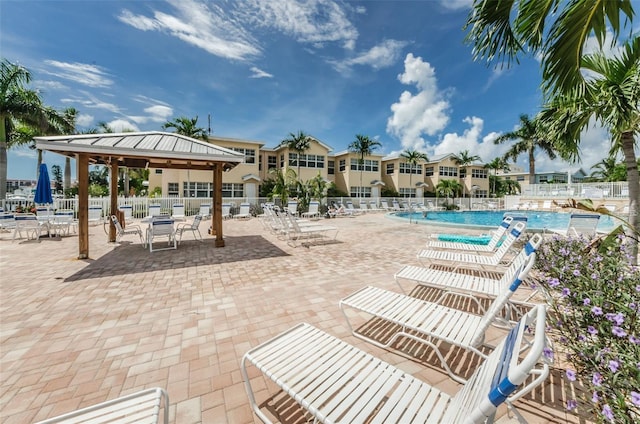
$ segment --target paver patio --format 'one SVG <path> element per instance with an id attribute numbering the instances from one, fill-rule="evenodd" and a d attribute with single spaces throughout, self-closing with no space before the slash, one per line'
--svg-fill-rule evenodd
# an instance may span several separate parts
<path id="1" fill-rule="evenodd" d="M 213 238 L 207 235 L 203 244 L 187 237 L 176 251 L 149 252 L 136 243 L 108 244 L 102 226 L 90 227 L 90 260 L 77 260 L 78 236 L 11 242 L 11 234 L 0 233 L 0 422 L 7 424 L 30 423 L 153 386 L 166 388 L 170 398 L 170 423 L 258 423 L 250 408 L 240 374 L 240 361 L 245 351 L 298 323 L 304 321 L 357 346 L 450 393 L 457 390 L 458 384 L 450 380 L 435 361 L 414 361 L 365 343 L 351 335 L 337 301 L 366 284 L 398 291 L 392 275 L 405 264 L 418 264 L 415 255 L 429 233 L 444 230 L 437 227 L 404 223 L 386 218 L 381 214 L 370 214 L 353 218 L 333 219 L 329 222 L 340 229 L 336 242 L 294 248 L 265 231 L 258 219 L 224 221 L 226 248 L 213 248 Z M 552 373 L 548 385 L 515 404 L 530 422 L 576 422 L 585 421 L 565 411 L 563 397 L 568 388 L 557 373 Z M 501 408 L 499 422 L 515 422 L 515 418 Z"/>

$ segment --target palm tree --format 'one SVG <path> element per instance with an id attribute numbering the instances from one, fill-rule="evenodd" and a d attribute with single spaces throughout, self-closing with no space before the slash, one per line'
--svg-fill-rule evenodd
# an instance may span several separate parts
<path id="1" fill-rule="evenodd" d="M 174 119 L 173 121 L 168 121 L 164 124 L 162 126 L 163 129 L 167 129 L 172 128 L 176 130 L 174 132 L 185 136 L 206 141 L 208 140 L 207 130 L 201 127 L 197 127 L 198 115 L 194 118 L 188 118 L 183 116 Z"/>
<path id="2" fill-rule="evenodd" d="M 618 181 L 614 178 L 616 174 L 617 161 L 615 156 L 610 156 L 602 160 L 591 167 L 591 169 L 596 169 L 590 174 L 590 178 L 600 181 Z"/>
<path id="3" fill-rule="evenodd" d="M 640 132 L 640 37 L 636 37 L 623 45 L 621 53 L 614 57 L 608 57 L 601 52 L 583 57 L 581 64 L 583 69 L 590 73 L 590 79 L 574 90 L 563 95 L 559 95 L 552 99 L 542 112 L 542 116 L 549 124 L 551 135 L 557 139 L 558 149 L 563 159 L 574 161 L 579 159 L 579 145 L 581 131 L 589 125 L 590 120 L 594 119 L 609 129 L 612 141 L 611 156 L 623 151 L 629 189 L 629 222 L 635 229 L 640 228 L 640 217 L 638 210 L 640 203 L 640 176 L 638 170 L 638 163 L 635 153 L 636 137 Z M 631 258 L 634 264 L 637 263 L 638 240 L 632 246 Z"/>
<path id="4" fill-rule="evenodd" d="M 76 122 L 78 112 L 75 108 L 71 107 L 67 108 L 63 111 L 63 115 L 68 124 L 71 128 L 69 132 L 75 132 Z M 68 155 L 65 158 L 64 176 L 63 191 L 65 193 L 70 189 L 71 185 L 71 159 Z"/>
<path id="5" fill-rule="evenodd" d="M 382 146 L 382 144 L 376 140 L 373 140 L 366 135 L 356 134 L 356 140 L 349 144 L 348 149 L 351 152 L 358 153 L 360 156 L 358 162 L 360 170 L 360 188 L 358 192 L 360 197 L 362 193 L 362 189 L 363 185 L 362 181 L 364 166 L 364 157 L 372 154 L 375 149 Z"/>
<path id="6" fill-rule="evenodd" d="M 6 195 L 7 167 L 7 149 L 17 145 L 27 143 L 30 139 L 16 137 L 16 127 L 41 128 L 46 122 L 46 112 L 38 92 L 24 87 L 31 82 L 31 73 L 25 68 L 19 65 L 13 64 L 4 59 L 0 65 L 0 199 L 4 199 Z"/>
<path id="7" fill-rule="evenodd" d="M 572 90 L 584 81 L 584 77 L 580 71 L 580 62 L 587 37 L 594 35 L 601 48 L 607 39 L 610 30 L 616 40 L 620 34 L 622 21 L 629 24 L 629 34 L 633 29 L 633 0 L 601 1 L 570 0 L 561 2 L 557 0 L 534 1 L 475 0 L 464 29 L 469 30 L 464 41 L 474 45 L 474 59 L 491 62 L 495 59 L 502 65 L 510 66 L 512 62 L 518 63 L 521 55 L 531 54 L 542 58 L 541 65 L 542 69 L 543 87 L 547 94 L 564 93 Z"/>
<path id="8" fill-rule="evenodd" d="M 410 187 L 413 188 L 412 181 L 413 169 L 417 167 L 417 165 L 423 162 L 427 162 L 429 160 L 427 154 L 411 149 L 410 149 L 403 152 L 400 156 L 404 158 L 406 162 L 410 167 L 409 173 L 410 179 Z"/>
<path id="9" fill-rule="evenodd" d="M 496 157 L 491 161 L 483 166 L 487 169 L 494 171 L 494 177 L 492 191 L 495 195 L 496 190 L 495 189 L 495 180 L 497 177 L 497 170 L 501 170 L 504 172 L 510 172 L 510 167 L 507 161 L 502 157 Z"/>
<path id="10" fill-rule="evenodd" d="M 270 194 L 271 197 L 278 196 L 281 200 L 281 205 L 285 207 L 292 187 L 295 183 L 297 177 L 295 171 L 289 167 L 284 173 L 281 169 L 273 168 L 268 171 L 273 176 L 274 182 L 272 190 Z"/>
<path id="11" fill-rule="evenodd" d="M 481 160 L 480 156 L 476 155 L 471 155 L 468 150 L 460 151 L 457 155 L 453 155 L 452 159 L 453 159 L 454 163 L 460 167 L 465 169 L 474 162 Z M 465 196 L 465 184 L 463 184 L 462 189 L 463 199 Z"/>
<path id="12" fill-rule="evenodd" d="M 302 131 L 298 131 L 298 134 L 290 133 L 288 138 L 282 140 L 278 147 L 282 146 L 286 146 L 289 150 L 297 152 L 297 172 L 298 178 L 300 175 L 300 166 L 301 160 L 300 156 L 309 149 L 312 138 L 308 135 Z"/>
<path id="13" fill-rule="evenodd" d="M 531 120 L 526 114 L 520 115 L 520 127 L 514 131 L 505 133 L 501 135 L 494 140 L 494 144 L 500 144 L 506 141 L 517 140 L 504 155 L 505 160 L 511 160 L 516 163 L 518 156 L 524 153 L 528 153 L 529 167 L 529 184 L 535 184 L 535 155 L 536 149 L 541 149 L 552 159 L 556 158 L 555 148 L 553 143 L 547 138 L 548 134 L 544 127 L 542 119 L 538 116 Z"/>
<path id="14" fill-rule="evenodd" d="M 448 198 L 453 197 L 459 193 L 462 187 L 458 181 L 451 179 L 446 179 L 444 180 L 440 180 L 436 186 L 436 193 L 440 196 L 446 197 L 448 204 Z"/>

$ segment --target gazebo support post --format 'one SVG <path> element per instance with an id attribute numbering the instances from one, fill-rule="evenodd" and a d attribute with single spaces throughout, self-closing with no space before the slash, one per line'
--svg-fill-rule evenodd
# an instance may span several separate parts
<path id="1" fill-rule="evenodd" d="M 88 220 L 88 187 L 89 175 L 88 171 L 89 165 L 89 159 L 87 154 L 79 154 L 77 157 L 78 194 L 78 226 L 79 250 L 78 259 L 89 259 L 89 243 Z"/>
<path id="2" fill-rule="evenodd" d="M 111 158 L 111 164 L 110 187 L 110 214 L 118 216 L 117 212 L 118 208 L 117 200 L 118 192 L 118 163 L 116 158 Z M 115 226 L 109 218 L 109 229 L 108 242 L 116 242 L 116 231 Z"/>
<path id="3" fill-rule="evenodd" d="M 212 226 L 213 234 L 215 234 L 215 247 L 224 247 L 225 243 L 223 238 L 222 219 L 222 177 L 223 165 L 219 163 L 214 165 L 213 179 L 214 199 L 214 212 L 212 215 Z"/>

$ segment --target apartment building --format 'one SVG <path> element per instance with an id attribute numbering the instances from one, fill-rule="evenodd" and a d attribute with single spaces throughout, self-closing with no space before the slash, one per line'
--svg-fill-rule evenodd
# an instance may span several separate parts
<path id="1" fill-rule="evenodd" d="M 464 168 L 456 165 L 451 154 L 433 158 L 425 163 L 411 165 L 399 154 L 386 156 L 375 153 L 364 156 L 362 164 L 358 153 L 345 150 L 332 154 L 332 147 L 315 138 L 311 139 L 309 149 L 302 153 L 291 150 L 284 144 L 272 148 L 266 147 L 262 142 L 215 136 L 210 136 L 209 141 L 213 144 L 243 153 L 245 157 L 245 162 L 224 173 L 222 186 L 224 198 L 259 198 L 259 187 L 263 180 L 272 178 L 271 169 L 283 170 L 293 169 L 303 182 L 319 175 L 327 181 L 335 184 L 338 190 L 349 193 L 351 197 L 380 197 L 384 186 L 397 191 L 401 197 L 422 198 L 428 192 L 432 193 L 439 182 L 444 179 L 454 179 L 463 185 L 466 196 L 487 197 L 489 193 L 488 173 L 483 164 L 475 163 Z M 149 190 L 159 187 L 164 197 L 211 197 L 213 189 L 212 172 L 166 169 L 150 169 Z"/>

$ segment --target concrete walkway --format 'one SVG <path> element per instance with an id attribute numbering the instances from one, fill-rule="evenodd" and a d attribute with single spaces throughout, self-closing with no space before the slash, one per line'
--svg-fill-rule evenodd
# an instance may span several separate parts
<path id="1" fill-rule="evenodd" d="M 365 343 L 352 336 L 338 307 L 338 300 L 367 284 L 397 291 L 392 275 L 404 264 L 419 264 L 414 256 L 430 232 L 453 230 L 389 220 L 380 213 L 348 218 L 325 221 L 340 228 L 336 242 L 294 248 L 264 230 L 258 219 L 224 222 L 226 248 L 213 248 L 213 238 L 205 235 L 205 243 L 193 241 L 189 233 L 177 251 L 148 252 L 137 243 L 108 244 L 102 226 L 90 227 L 90 260 L 77 260 L 78 236 L 11 242 L 11 234 L 0 233 L 0 421 L 5 424 L 30 423 L 156 385 L 167 389 L 170 397 L 170 422 L 183 424 L 202 423 L 258 423 L 250 408 L 240 374 L 240 359 L 247 350 L 303 320 L 387 361 L 448 392 L 457 392 L 458 384 L 449 379 L 436 363 L 420 363 Z M 530 422 L 576 422 L 581 420 L 565 412 L 562 398 L 566 387 L 556 374 L 557 382 L 516 404 Z M 516 421 L 503 407 L 498 411 L 502 422 Z"/>

